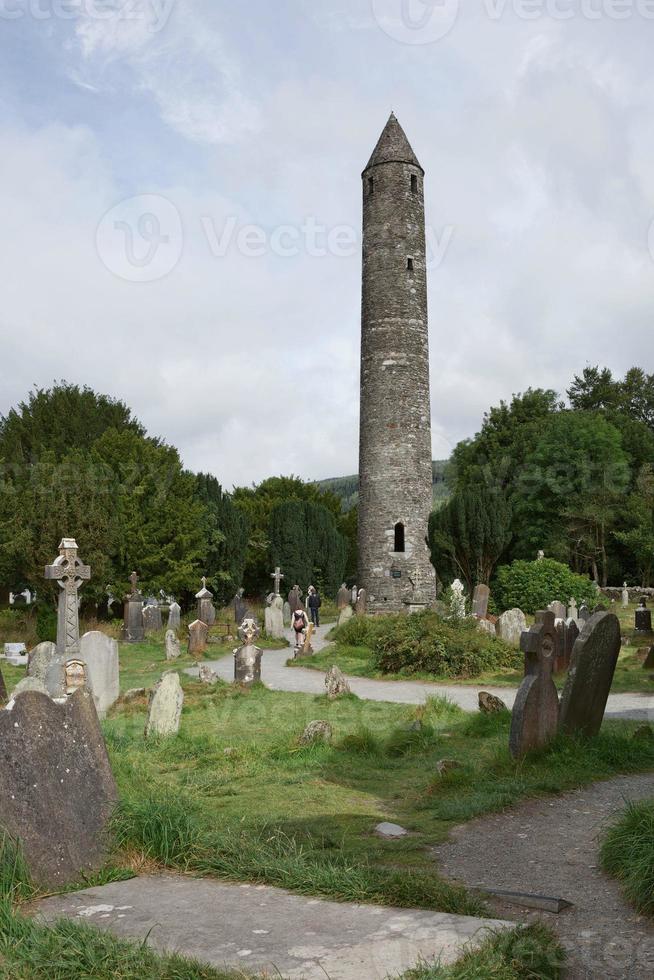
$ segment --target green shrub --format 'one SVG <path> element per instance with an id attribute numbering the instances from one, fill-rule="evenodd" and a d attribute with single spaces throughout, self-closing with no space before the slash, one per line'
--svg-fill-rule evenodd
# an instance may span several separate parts
<path id="1" fill-rule="evenodd" d="M 589 578 L 573 573 L 568 566 L 551 559 L 530 562 L 518 560 L 507 566 L 498 568 L 495 586 L 496 599 L 502 609 L 521 608 L 524 612 L 533 614 L 539 610 L 546 609 L 549 604 L 556 600 L 567 604 L 573 596 L 579 605 L 585 603 L 592 608 L 597 602 L 598 596 L 596 588 Z"/>
<path id="2" fill-rule="evenodd" d="M 37 608 L 36 621 L 36 634 L 39 642 L 49 641 L 56 642 L 57 636 L 57 614 L 55 610 L 52 606 L 45 604 L 39 604 Z"/>
<path id="3" fill-rule="evenodd" d="M 601 855 L 602 865 L 605 871 L 615 877 L 621 882 L 626 897 L 636 908 L 640 912 L 654 917 L 654 800 L 629 805 L 620 819 L 609 831 L 602 846 Z"/>
<path id="4" fill-rule="evenodd" d="M 479 631 L 474 620 L 446 621 L 430 610 L 409 616 L 399 615 L 352 619 L 336 631 L 336 642 L 369 647 L 375 667 L 385 673 L 402 673 L 407 675 L 425 673 L 454 678 L 471 678 L 487 671 L 519 667 L 521 662 L 520 654 L 499 640 Z"/>

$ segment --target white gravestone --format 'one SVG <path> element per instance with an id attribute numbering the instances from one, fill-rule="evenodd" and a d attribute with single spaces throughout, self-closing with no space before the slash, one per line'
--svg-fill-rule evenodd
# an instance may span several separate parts
<path id="1" fill-rule="evenodd" d="M 109 710 L 118 699 L 120 694 L 118 642 L 112 638 L 99 631 L 92 631 L 83 635 L 80 641 L 80 648 L 81 660 L 86 664 L 86 675 L 88 685 L 93 694 L 97 712 L 100 718 L 104 718 Z"/>
<path id="2" fill-rule="evenodd" d="M 164 674 L 155 687 L 151 697 L 145 732 L 146 737 L 151 736 L 169 737 L 178 734 L 184 698 L 184 694 L 178 673 L 169 672 Z"/>

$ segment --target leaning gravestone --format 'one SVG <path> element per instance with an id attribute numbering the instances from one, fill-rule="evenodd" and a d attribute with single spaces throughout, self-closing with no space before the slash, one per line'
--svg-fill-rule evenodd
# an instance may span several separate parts
<path id="1" fill-rule="evenodd" d="M 180 628 L 181 624 L 181 606 L 174 600 L 169 607 L 167 627 L 168 630 L 176 630 Z"/>
<path id="2" fill-rule="evenodd" d="M 561 702 L 560 730 L 568 735 L 596 736 L 600 731 L 621 647 L 621 633 L 619 619 L 612 613 L 602 612 L 594 615 L 586 624 L 574 646 L 571 664 Z"/>
<path id="3" fill-rule="evenodd" d="M 498 619 L 497 628 L 497 633 L 502 640 L 508 644 L 515 647 L 519 647 L 522 633 L 527 630 L 527 621 L 524 613 L 519 609 L 513 609 L 504 612 Z"/>
<path id="4" fill-rule="evenodd" d="M 173 630 L 169 629 L 166 633 L 165 638 L 165 645 L 166 659 L 170 661 L 178 659 L 181 655 L 181 647 L 180 642 L 176 634 Z"/>
<path id="5" fill-rule="evenodd" d="M 93 694 L 99 718 L 104 718 L 109 710 L 118 699 L 120 695 L 119 653 L 117 641 L 98 631 L 92 631 L 83 635 L 80 642 L 81 659 L 86 665 L 86 676 L 87 682 Z"/>
<path id="6" fill-rule="evenodd" d="M 102 867 L 108 849 L 107 822 L 117 798 L 117 792 L 91 693 L 81 690 L 63 704 L 57 704 L 43 693 L 29 692 L 18 695 L 11 710 L 0 711 L 0 743 L 3 749 L 0 759 L 0 825 L 12 836 L 19 839 L 32 877 L 42 887 L 56 889 L 77 881 Z"/>
<path id="7" fill-rule="evenodd" d="M 556 735 L 559 716 L 558 694 L 552 678 L 557 646 L 557 640 L 554 616 L 551 611 L 537 612 L 537 620 L 530 630 L 523 633 L 520 646 L 525 655 L 525 669 L 526 675 L 518 692 L 512 713 L 510 739 L 510 751 L 514 758 L 519 758 L 532 749 L 544 747 Z"/>
<path id="8" fill-rule="evenodd" d="M 178 734 L 184 698 L 184 694 L 178 673 L 173 672 L 167 672 L 161 678 L 155 687 L 151 695 L 145 733 L 146 737 L 151 736 L 169 737 Z"/>
<path id="9" fill-rule="evenodd" d="M 188 626 L 188 631 L 189 635 L 188 642 L 188 654 L 194 656 L 202 655 L 205 651 L 208 643 L 209 628 L 205 622 L 198 620 Z"/>
<path id="10" fill-rule="evenodd" d="M 490 595 L 490 590 L 488 586 L 484 584 L 480 584 L 475 587 L 473 596 L 472 609 L 472 615 L 479 619 L 484 620 L 487 614 Z"/>

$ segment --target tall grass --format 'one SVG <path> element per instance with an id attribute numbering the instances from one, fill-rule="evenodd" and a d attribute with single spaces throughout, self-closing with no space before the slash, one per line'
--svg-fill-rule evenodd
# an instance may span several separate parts
<path id="1" fill-rule="evenodd" d="M 566 956 L 552 933 L 541 925 L 533 925 L 529 927 L 494 933 L 478 949 L 471 949 L 452 966 L 420 967 L 407 973 L 402 980 L 557 980 L 561 976 Z"/>
<path id="2" fill-rule="evenodd" d="M 601 849 L 601 859 L 604 870 L 619 880 L 627 899 L 641 913 L 654 917 L 654 800 L 628 804 L 624 813 L 609 831 L 606 836 Z"/>

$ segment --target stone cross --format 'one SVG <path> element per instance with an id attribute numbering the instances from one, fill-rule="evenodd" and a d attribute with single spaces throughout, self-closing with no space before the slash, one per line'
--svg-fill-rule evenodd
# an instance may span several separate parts
<path id="1" fill-rule="evenodd" d="M 559 718 L 559 704 L 557 690 L 552 678 L 557 648 L 557 638 L 554 614 L 550 611 L 542 611 L 536 614 L 536 621 L 529 631 L 522 632 L 521 648 L 525 655 L 525 677 L 516 697 L 512 715 L 510 739 L 510 751 L 514 758 L 519 758 L 532 749 L 542 748 L 556 736 Z"/>
<path id="2" fill-rule="evenodd" d="M 280 594 L 281 581 L 285 576 L 281 572 L 280 566 L 277 566 L 271 576 L 275 581 L 275 594 L 278 595 Z"/>
<path id="3" fill-rule="evenodd" d="M 45 579 L 57 581 L 61 591 L 59 595 L 58 610 L 57 643 L 58 652 L 69 658 L 79 655 L 80 646 L 78 610 L 78 591 L 84 582 L 91 579 L 91 570 L 89 566 L 84 565 L 78 557 L 78 547 L 75 539 L 63 538 L 59 546 L 60 552 L 59 556 L 53 563 L 45 568 Z"/>
<path id="4" fill-rule="evenodd" d="M 207 586 L 207 578 L 205 577 L 203 577 L 201 581 L 202 581 L 203 589 L 206 590 Z"/>
<path id="5" fill-rule="evenodd" d="M 136 571 L 133 571 L 130 577 L 130 581 L 132 585 L 132 595 L 138 595 L 138 590 L 137 586 L 138 582 L 138 576 Z"/>

